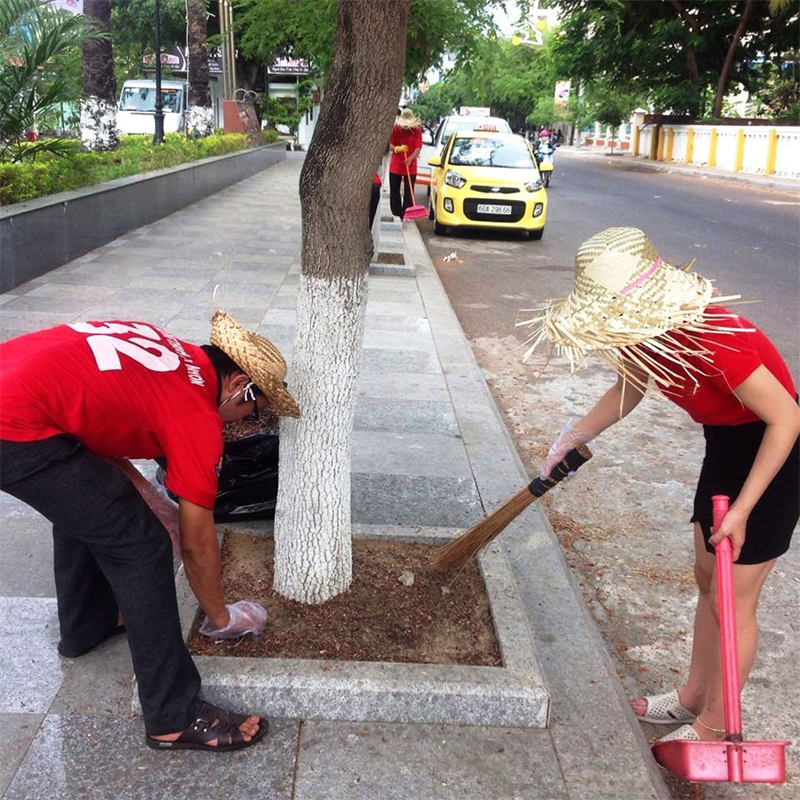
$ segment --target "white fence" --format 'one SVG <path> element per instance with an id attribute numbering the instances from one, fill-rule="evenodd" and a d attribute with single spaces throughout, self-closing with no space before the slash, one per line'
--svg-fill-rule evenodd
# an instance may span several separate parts
<path id="1" fill-rule="evenodd" d="M 652 156 L 659 160 L 701 166 L 713 166 L 719 169 L 759 175 L 776 175 L 782 177 L 800 179 L 800 127 L 716 125 L 651 125 L 635 126 L 626 124 L 615 130 L 597 123 L 593 135 L 585 136 L 585 144 L 605 148 L 614 147 L 647 158 Z"/>

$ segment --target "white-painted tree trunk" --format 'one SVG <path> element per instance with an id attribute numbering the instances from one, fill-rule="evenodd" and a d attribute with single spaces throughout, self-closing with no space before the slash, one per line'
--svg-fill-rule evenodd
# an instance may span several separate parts
<path id="1" fill-rule="evenodd" d="M 282 418 L 279 472 L 281 477 L 275 520 L 275 566 L 274 589 L 285 597 L 305 603 L 319 604 L 348 589 L 352 580 L 350 493 L 351 434 L 354 420 L 368 283 L 365 273 L 359 280 L 339 275 L 331 279 L 302 276 L 298 295 L 296 336 L 292 359 L 292 390 L 303 412 L 300 419 Z"/>
<path id="2" fill-rule="evenodd" d="M 206 107 L 194 105 L 188 107 L 187 116 L 187 130 L 190 136 L 197 137 L 205 137 L 214 134 L 214 115 L 212 107 Z"/>
<path id="3" fill-rule="evenodd" d="M 119 133 L 116 121 L 116 103 L 95 97 L 83 97 L 81 101 L 80 126 L 82 149 L 86 151 L 101 151 L 115 149 L 119 143 Z"/>

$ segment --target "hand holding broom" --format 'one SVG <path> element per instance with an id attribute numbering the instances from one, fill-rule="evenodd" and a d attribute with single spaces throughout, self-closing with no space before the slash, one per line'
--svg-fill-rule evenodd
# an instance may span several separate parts
<path id="1" fill-rule="evenodd" d="M 434 556 L 434 567 L 443 570 L 451 570 L 461 567 L 474 557 L 495 538 L 527 507 L 566 477 L 592 458 L 592 453 L 584 443 L 569 451 L 552 469 L 547 477 L 537 477 L 526 487 L 514 495 L 500 507 L 477 524 L 451 542 L 437 549 Z"/>

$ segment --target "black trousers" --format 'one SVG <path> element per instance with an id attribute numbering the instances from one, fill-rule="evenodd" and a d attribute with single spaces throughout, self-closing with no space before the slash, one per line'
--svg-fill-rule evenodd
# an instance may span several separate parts
<path id="1" fill-rule="evenodd" d="M 415 185 L 416 179 L 416 175 L 411 175 L 411 185 L 409 186 L 408 176 L 404 175 L 397 175 L 390 173 L 389 177 L 390 183 L 390 203 L 392 214 L 397 217 L 403 217 L 404 211 L 413 204 L 411 188 Z M 401 200 L 401 184 L 403 187 L 403 195 Z"/>
<path id="2" fill-rule="evenodd" d="M 35 442 L 0 441 L 0 488 L 31 506 L 53 523 L 55 580 L 61 640 L 69 650 L 87 649 L 99 643 L 116 624 L 119 611 L 124 617 L 147 733 L 157 735 L 184 730 L 199 713 L 200 677 L 183 640 L 179 622 L 170 539 L 167 532 L 123 472 L 88 451 L 75 437 L 63 435 Z"/>
<path id="3" fill-rule="evenodd" d="M 373 184 L 371 189 L 370 208 L 369 226 L 371 231 L 373 225 L 374 219 L 379 205 L 381 193 L 381 184 Z"/>

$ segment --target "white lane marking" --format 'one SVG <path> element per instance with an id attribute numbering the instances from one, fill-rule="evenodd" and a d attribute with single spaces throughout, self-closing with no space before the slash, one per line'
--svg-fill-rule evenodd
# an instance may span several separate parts
<path id="1" fill-rule="evenodd" d="M 783 201 L 763 200 L 762 202 L 773 205 L 786 206 L 800 206 L 800 201 Z"/>

